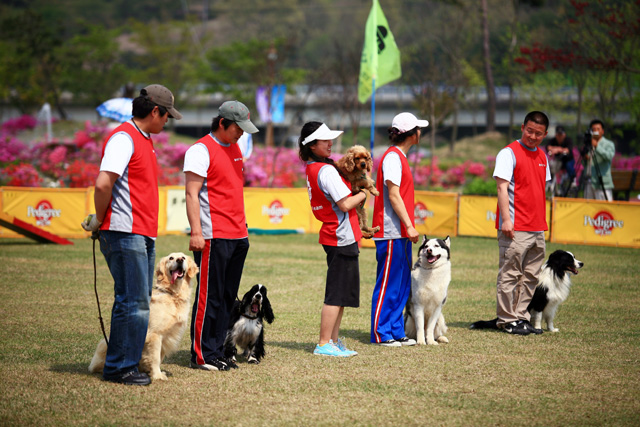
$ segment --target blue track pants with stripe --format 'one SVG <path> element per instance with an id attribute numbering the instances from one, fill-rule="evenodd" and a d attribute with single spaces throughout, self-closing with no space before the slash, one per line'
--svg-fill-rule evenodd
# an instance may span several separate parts
<path id="1" fill-rule="evenodd" d="M 403 314 L 403 310 L 410 294 L 411 286 L 412 242 L 407 238 L 397 239 L 376 241 L 377 277 L 372 299 L 371 328 L 371 343 L 378 343 L 393 339 L 400 339 L 405 337 Z"/>

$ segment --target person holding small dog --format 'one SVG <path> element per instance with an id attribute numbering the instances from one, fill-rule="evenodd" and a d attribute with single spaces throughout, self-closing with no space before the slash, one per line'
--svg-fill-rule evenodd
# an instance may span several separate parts
<path id="1" fill-rule="evenodd" d="M 185 154 L 184 167 L 186 178 L 186 211 L 191 230 L 189 247 L 200 270 L 191 320 L 191 368 L 213 371 L 226 371 L 238 368 L 233 360 L 224 357 L 224 344 L 232 309 L 237 296 L 244 264 L 249 247 L 248 232 L 244 207 L 243 184 L 243 157 L 237 142 L 244 132 L 253 134 L 259 131 L 250 120 L 250 112 L 245 105 L 237 101 L 228 101 L 219 106 L 219 115 L 213 118 L 210 133 L 196 142 Z"/>
<path id="2" fill-rule="evenodd" d="M 307 163 L 306 170 L 307 185 L 312 212 L 322 224 L 319 234 L 319 241 L 323 246 L 328 264 L 324 304 L 322 309 L 319 341 L 314 350 L 315 355 L 346 357 L 357 355 L 357 352 L 347 349 L 344 343 L 339 337 L 339 330 L 345 307 L 358 307 L 360 287 L 358 242 L 362 236 L 355 208 L 366 200 L 366 193 L 362 190 L 352 195 L 349 182 L 340 175 L 330 155 L 333 142 L 343 132 L 330 130 L 326 124 L 316 121 L 307 123 L 303 126 L 299 140 L 299 158 Z"/>
<path id="3" fill-rule="evenodd" d="M 545 240 L 544 233 L 547 229 L 545 187 L 551 176 L 547 157 L 544 151 L 538 147 L 547 134 L 549 119 L 543 112 L 533 111 L 527 114 L 521 127 L 522 135 L 520 139 L 513 142 L 498 153 L 493 176 L 497 183 L 498 202 L 496 218 L 496 225 L 499 247 L 499 270 L 497 278 L 497 316 L 496 327 L 507 333 L 517 335 L 541 334 L 543 330 L 534 328 L 530 322 L 530 314 L 527 309 L 535 291 L 539 273 L 545 257 Z"/>
<path id="4" fill-rule="evenodd" d="M 415 230 L 414 213 L 414 183 L 407 156 L 409 149 L 420 142 L 421 128 L 428 126 L 428 121 L 418 119 L 411 113 L 405 112 L 395 116 L 389 131 L 389 138 L 392 144 L 382 156 L 376 179 L 376 187 L 381 195 L 375 201 L 372 226 L 381 228 L 373 237 L 376 246 L 377 278 L 372 297 L 371 330 L 371 342 L 378 345 L 394 347 L 415 345 L 417 341 L 406 337 L 404 328 L 403 311 L 409 297 L 411 289 L 412 243 L 417 243 L 420 234 Z"/>
<path id="5" fill-rule="evenodd" d="M 142 353 L 148 328 L 150 300 L 154 278 L 155 260 L 155 240 L 158 229 L 158 168 L 151 135 L 160 133 L 169 118 L 181 119 L 182 115 L 174 108 L 174 95 L 164 86 L 153 84 L 142 89 L 139 96 L 132 101 L 132 118 L 112 131 L 103 144 L 100 171 L 96 180 L 94 201 L 96 213 L 90 216 L 81 225 L 86 231 L 99 232 L 100 249 L 104 256 L 114 281 L 114 291 L 115 295 L 111 319 L 111 327 L 103 373 L 103 380 L 131 385 L 148 385 L 151 381 L 148 375 L 137 370 Z"/>

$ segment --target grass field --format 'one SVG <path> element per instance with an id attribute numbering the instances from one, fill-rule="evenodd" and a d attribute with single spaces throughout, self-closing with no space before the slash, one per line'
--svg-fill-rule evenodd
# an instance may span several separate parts
<path id="1" fill-rule="evenodd" d="M 189 369 L 189 336 L 185 335 L 180 350 L 162 365 L 173 374 L 167 382 L 156 381 L 150 387 L 130 387 L 103 382 L 86 369 L 101 335 L 93 287 L 91 240 L 75 240 L 73 246 L 40 245 L 24 239 L 0 239 L 0 372 L 0 425 L 483 425 L 639 425 L 640 415 L 639 287 L 640 250 L 548 244 L 547 253 L 560 247 L 572 251 L 585 263 L 567 302 L 560 307 L 555 321 L 561 332 L 525 337 L 467 329 L 474 320 L 494 318 L 497 245 L 494 239 L 452 238 L 453 278 L 444 312 L 449 328 L 449 345 L 393 348 L 369 345 L 371 295 L 375 274 L 375 250 L 361 249 L 361 308 L 346 309 L 342 328 L 348 344 L 360 353 L 348 360 L 319 357 L 312 354 L 318 336 L 320 311 L 324 292 L 325 256 L 315 235 L 291 236 L 251 236 L 251 245 L 240 290 L 241 294 L 257 282 L 267 285 L 277 320 L 266 328 L 267 356 L 258 367 L 241 363 L 238 370 L 227 372 L 206 372 Z M 112 301 L 112 282 L 102 255 L 98 253 L 98 287 L 107 329 Z M 158 258 L 171 251 L 187 251 L 188 237 L 168 236 L 157 239 Z"/>

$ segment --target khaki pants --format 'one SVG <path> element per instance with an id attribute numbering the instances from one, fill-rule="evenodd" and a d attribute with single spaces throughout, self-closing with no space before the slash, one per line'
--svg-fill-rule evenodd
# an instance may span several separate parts
<path id="1" fill-rule="evenodd" d="M 539 275 L 545 256 L 544 232 L 535 232 L 515 231 L 515 235 L 513 240 L 504 236 L 502 232 L 498 230 L 499 256 L 499 272 L 497 278 L 497 323 L 498 327 L 510 322 L 521 320 L 530 320 L 530 315 L 527 308 L 533 296 Z"/>

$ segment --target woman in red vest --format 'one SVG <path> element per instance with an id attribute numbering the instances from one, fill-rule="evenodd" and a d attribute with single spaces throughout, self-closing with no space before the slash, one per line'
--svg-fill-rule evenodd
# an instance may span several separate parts
<path id="1" fill-rule="evenodd" d="M 330 157 L 333 140 L 343 133 L 340 131 L 332 131 L 325 124 L 318 122 L 308 122 L 303 126 L 299 140 L 299 157 L 307 163 L 306 174 L 308 191 L 313 214 L 322 224 L 319 234 L 319 241 L 326 252 L 328 269 L 327 274 L 324 305 L 321 314 L 320 337 L 313 354 L 326 356 L 343 357 L 355 356 L 357 352 L 348 350 L 339 336 L 339 330 L 345 306 L 358 308 L 360 283 L 358 257 L 359 253 L 358 242 L 362 236 L 359 226 L 357 215 L 354 208 L 365 201 L 366 195 L 362 190 L 353 195 L 350 184 L 340 175 L 334 163 Z"/>
<path id="2" fill-rule="evenodd" d="M 381 228 L 373 237 L 376 245 L 377 277 L 372 298 L 371 329 L 371 343 L 393 347 L 415 345 L 416 341 L 406 337 L 404 329 L 403 311 L 411 289 L 412 244 L 418 241 L 419 235 L 415 228 L 414 217 L 414 184 L 407 157 L 410 148 L 419 143 L 422 127 L 428 126 L 428 121 L 417 119 L 413 114 L 407 112 L 396 115 L 389 130 L 389 138 L 392 145 L 382 156 L 377 174 L 376 187 L 381 195 L 375 200 L 372 226 Z"/>

